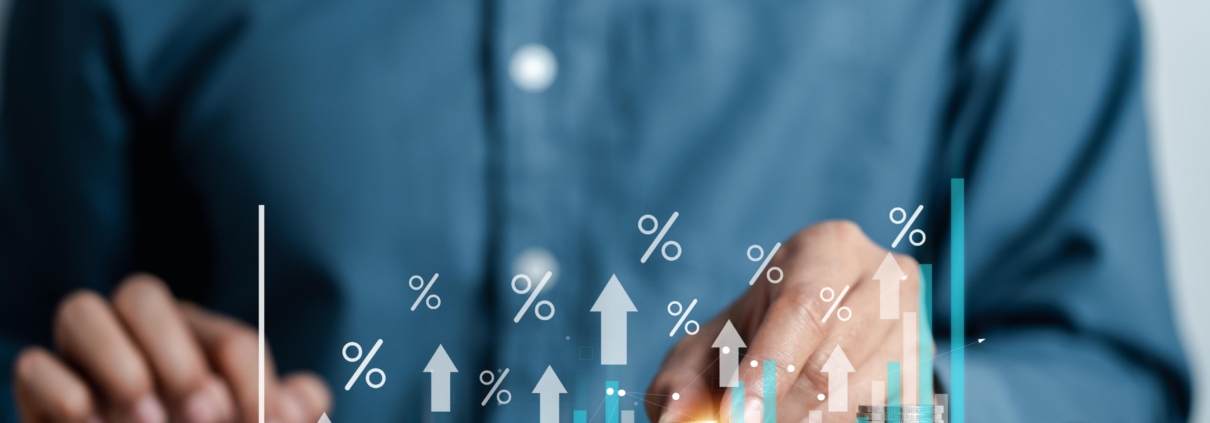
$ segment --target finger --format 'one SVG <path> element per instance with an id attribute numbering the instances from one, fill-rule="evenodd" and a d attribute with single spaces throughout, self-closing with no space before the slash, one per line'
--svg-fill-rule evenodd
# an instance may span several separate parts
<path id="1" fill-rule="evenodd" d="M 212 367 L 226 380 L 236 404 L 238 422 L 255 422 L 259 420 L 258 335 L 253 329 L 233 319 L 204 310 L 194 305 L 185 303 L 181 305 L 183 315 L 208 357 Z M 264 374 L 264 398 L 265 422 L 281 422 L 278 397 L 278 382 L 270 355 L 266 350 Z"/>
<path id="2" fill-rule="evenodd" d="M 69 423 L 99 423 L 94 400 L 85 381 L 68 368 L 69 367 L 48 351 L 39 347 L 29 347 L 22 351 L 15 360 L 14 377 L 14 388 L 24 421 L 43 421 Z"/>
<path id="3" fill-rule="evenodd" d="M 42 415 L 39 409 L 35 408 L 34 401 L 14 379 L 13 389 L 15 404 L 17 409 L 18 421 L 22 423 L 49 423 L 49 420 Z"/>
<path id="4" fill-rule="evenodd" d="M 151 371 L 143 356 L 129 336 L 117 316 L 103 298 L 89 291 L 79 291 L 70 295 L 62 302 L 56 316 L 54 330 L 57 347 L 61 350 L 64 356 L 79 367 L 84 377 L 97 387 L 103 400 L 107 401 L 107 408 L 120 420 L 127 420 L 139 423 L 165 423 L 167 416 L 162 403 L 156 396 Z"/>
<path id="5" fill-rule="evenodd" d="M 193 409 L 212 408 L 216 399 L 202 389 L 210 373 L 205 357 L 180 313 L 177 304 L 167 286 L 157 278 L 148 274 L 135 274 L 123 281 L 113 295 L 113 305 L 128 331 L 140 347 L 155 373 L 160 391 L 172 408 L 179 410 L 187 405 Z M 214 423 L 209 420 L 191 420 L 192 423 Z"/>
<path id="6" fill-rule="evenodd" d="M 293 403 L 289 405 L 283 405 L 283 409 L 290 407 L 296 407 L 300 418 L 297 423 L 308 423 L 318 421 L 321 414 L 327 412 L 331 405 L 331 394 L 323 380 L 314 374 L 306 372 L 296 372 L 285 377 L 281 383 L 282 403 Z"/>
<path id="7" fill-rule="evenodd" d="M 230 388 L 223 379 L 216 375 L 210 374 L 206 378 L 198 392 L 192 394 L 179 410 L 180 416 L 187 421 L 193 422 L 230 423 L 236 421 L 236 409 Z"/>
<path id="8" fill-rule="evenodd" d="M 775 293 L 756 332 L 752 335 L 744 360 L 740 367 L 740 379 L 745 385 L 744 405 L 746 418 L 751 419 L 763 412 L 764 382 L 766 372 L 772 372 L 775 379 L 776 398 L 781 398 L 790 389 L 809 358 L 827 338 L 832 325 L 824 326 L 822 320 L 828 310 L 828 303 L 817 300 L 816 294 L 823 287 L 834 287 L 839 295 L 845 285 L 857 286 L 863 268 L 872 260 L 877 249 L 853 223 L 837 221 L 818 224 L 805 230 L 786 243 L 786 253 L 780 256 L 778 265 L 786 270 L 786 281 Z M 794 365 L 796 372 L 789 372 L 789 365 Z"/>
<path id="9" fill-rule="evenodd" d="M 647 412 L 653 421 L 705 421 L 714 420 L 716 397 L 722 394 L 721 388 L 714 390 L 719 383 L 716 351 L 711 346 L 712 337 L 701 336 L 685 337 L 670 350 L 657 374 L 644 396 Z M 702 334 L 719 334 L 730 316 L 730 312 L 724 312 L 702 327 Z"/>

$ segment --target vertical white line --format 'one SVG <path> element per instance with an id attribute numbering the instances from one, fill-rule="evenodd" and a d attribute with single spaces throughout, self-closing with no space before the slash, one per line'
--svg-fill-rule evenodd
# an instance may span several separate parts
<path id="1" fill-rule="evenodd" d="M 259 238 L 258 277 L 259 281 L 258 306 L 258 409 L 259 423 L 265 423 L 265 406 L 264 369 L 265 355 L 264 351 L 265 339 L 265 253 L 264 230 L 264 205 L 258 205 L 259 223 L 258 234 Z"/>
<path id="2" fill-rule="evenodd" d="M 886 406 L 886 381 L 871 381 L 871 390 L 872 396 L 871 401 L 871 405 L 876 406 Z"/>
<path id="3" fill-rule="evenodd" d="M 916 312 L 903 312 L 903 343 L 902 384 L 902 405 L 917 405 L 919 400 L 918 395 L 918 362 L 919 340 L 917 328 L 918 321 Z"/>

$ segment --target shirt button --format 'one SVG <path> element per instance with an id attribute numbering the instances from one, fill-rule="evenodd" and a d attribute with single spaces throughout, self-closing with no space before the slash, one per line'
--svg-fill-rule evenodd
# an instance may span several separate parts
<path id="1" fill-rule="evenodd" d="M 552 84 L 557 74 L 557 62 L 553 53 L 545 45 L 531 43 L 520 46 L 513 54 L 509 66 L 510 76 L 516 86 L 524 91 L 536 93 L 544 91 Z"/>
<path id="2" fill-rule="evenodd" d="M 556 259 L 548 249 L 534 247 L 527 249 L 521 252 L 514 261 L 513 268 L 514 274 L 524 274 L 531 278 L 532 283 L 537 284 L 548 271 L 552 272 L 552 277 L 547 283 L 546 289 L 552 287 L 557 280 L 559 271 L 559 265 Z"/>

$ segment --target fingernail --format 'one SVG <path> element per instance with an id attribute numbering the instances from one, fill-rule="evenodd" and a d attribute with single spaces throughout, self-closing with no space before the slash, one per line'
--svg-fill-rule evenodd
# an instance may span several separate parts
<path id="1" fill-rule="evenodd" d="M 153 396 L 149 395 L 138 401 L 135 406 L 134 413 L 136 423 L 166 423 L 166 413 L 164 408 L 160 401 Z"/>
<path id="2" fill-rule="evenodd" d="M 746 423 L 759 423 L 762 421 L 763 403 L 761 399 L 757 397 L 750 397 L 745 402 L 745 417 Z"/>
<path id="3" fill-rule="evenodd" d="M 184 413 L 187 420 L 191 423 L 212 423 L 218 420 L 217 409 L 215 404 L 208 391 L 203 389 L 189 396 L 184 405 Z"/>

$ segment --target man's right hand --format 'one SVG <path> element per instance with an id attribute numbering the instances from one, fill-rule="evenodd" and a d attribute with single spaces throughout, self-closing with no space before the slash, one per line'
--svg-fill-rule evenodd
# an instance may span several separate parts
<path id="1" fill-rule="evenodd" d="M 14 363 L 14 391 L 23 423 L 165 423 L 169 421 L 193 423 L 249 423 L 258 422 L 257 331 L 240 322 L 175 299 L 164 282 L 148 274 L 134 274 L 122 282 L 109 300 L 86 289 L 69 294 L 60 304 L 53 326 L 56 352 L 33 346 L 21 351 Z M 266 351 L 265 410 L 267 423 L 313 423 L 330 405 L 330 394 L 324 382 L 314 374 L 296 373 L 278 379 Z"/>

